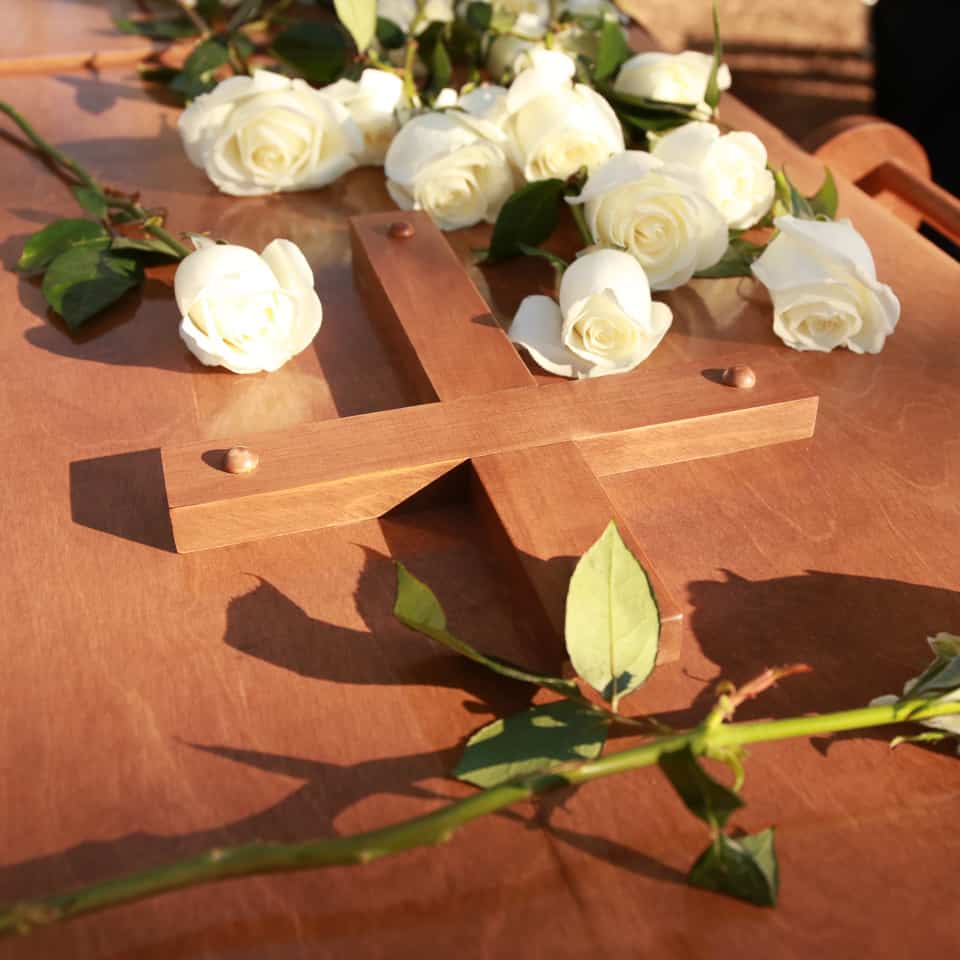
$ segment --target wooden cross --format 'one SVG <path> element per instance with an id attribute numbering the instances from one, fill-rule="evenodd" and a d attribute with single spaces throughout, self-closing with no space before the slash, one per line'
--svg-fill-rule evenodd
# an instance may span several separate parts
<path id="1" fill-rule="evenodd" d="M 725 385 L 697 364 L 592 379 L 539 385 L 498 324 L 447 242 L 424 214 L 409 214 L 398 224 L 396 212 L 355 217 L 351 222 L 355 278 L 400 363 L 412 377 L 422 404 L 313 423 L 242 440 L 260 459 L 254 472 L 233 476 L 223 468 L 224 449 L 237 443 L 198 442 L 161 451 L 170 513 L 177 551 L 187 552 L 379 517 L 462 463 L 469 460 L 472 497 L 507 550 L 518 580 L 550 627 L 562 636 L 566 587 L 574 563 L 613 518 L 651 577 L 664 622 L 660 661 L 679 656 L 681 608 L 605 494 L 601 478 L 641 468 L 722 454 L 813 435 L 818 399 L 773 354 L 754 366 L 756 385 L 746 390 Z"/>

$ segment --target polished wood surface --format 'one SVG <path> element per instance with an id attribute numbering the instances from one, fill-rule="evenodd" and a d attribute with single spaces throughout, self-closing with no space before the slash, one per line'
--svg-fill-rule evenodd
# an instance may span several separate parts
<path id="1" fill-rule="evenodd" d="M 378 170 L 360 171 L 317 193 L 236 201 L 219 195 L 181 153 L 174 107 L 150 99 L 131 70 L 0 78 L 0 96 L 26 109 L 36 126 L 111 182 L 168 208 L 173 228 L 199 230 L 260 248 L 276 235 L 299 242 L 315 270 L 326 318 L 314 347 L 272 376 L 244 378 L 200 367 L 178 341 L 170 269 L 153 270 L 147 287 L 96 327 L 73 337 L 46 312 L 37 283 L 0 272 L 3 442 L 3 704 L 0 708 L 0 900 L 62 889 L 228 843 L 350 832 L 410 815 L 471 789 L 446 779 L 464 738 L 493 715 L 523 707 L 528 696 L 402 629 L 391 617 L 394 557 L 434 586 L 456 631 L 485 650 L 543 669 L 563 669 L 557 643 L 513 615 L 509 574 L 488 551 L 477 512 L 456 504 L 186 556 L 173 552 L 157 449 L 399 407 L 415 400 L 350 281 L 348 215 L 391 207 Z M 469 827 L 445 845 L 358 868 L 245 881 L 170 896 L 0 944 L 0 957 L 136 960 L 451 956 L 877 957 L 954 949 L 952 825 L 960 793 L 960 769 L 947 749 L 889 748 L 882 735 L 754 747 L 737 824 L 749 830 L 777 823 L 782 873 L 781 906 L 769 912 L 686 887 L 681 878 L 706 839 L 654 769 L 614 779 Z M 960 466 L 957 265 L 844 181 L 840 208 L 871 241 L 881 275 L 903 300 L 902 322 L 880 356 L 793 354 L 774 339 L 768 298 L 752 281 L 699 281 L 668 296 L 675 327 L 640 373 L 735 355 L 749 363 L 773 350 L 822 405 L 813 439 L 611 476 L 603 489 L 668 582 L 684 584 L 685 633 L 680 663 L 661 667 L 628 705 L 682 725 L 702 715 L 713 679 L 746 680 L 767 665 L 803 659 L 815 669 L 744 707 L 744 718 L 848 707 L 899 687 L 926 662 L 925 635 L 960 628 Z M 30 231 L 76 208 L 38 159 L 3 142 L 5 177 L 0 185 L 3 264 L 10 268 Z M 523 295 L 550 287 L 548 266 L 522 261 L 471 273 L 498 319 L 508 319 Z M 817 187 L 820 165 L 728 96 L 723 121 L 755 131 L 805 189 Z M 464 262 L 487 234 L 480 228 L 449 237 Z"/>

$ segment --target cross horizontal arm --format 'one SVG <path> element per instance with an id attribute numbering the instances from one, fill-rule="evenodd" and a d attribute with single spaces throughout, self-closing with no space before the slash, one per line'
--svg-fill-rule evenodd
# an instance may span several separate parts
<path id="1" fill-rule="evenodd" d="M 214 443 L 197 442 L 163 451 L 163 463 L 174 534 L 181 551 L 355 521 L 377 515 L 464 460 L 573 440 L 598 475 L 740 450 L 763 443 L 808 437 L 813 431 L 818 398 L 771 355 L 769 365 L 755 363 L 758 385 L 747 392 L 726 387 L 708 378 L 699 364 L 626 376 L 516 388 L 452 400 L 323 421 L 255 437 L 233 438 L 219 449 L 243 442 L 261 457 L 257 472 L 239 477 L 222 471 Z M 307 499 L 321 502 L 322 508 L 304 509 Z"/>

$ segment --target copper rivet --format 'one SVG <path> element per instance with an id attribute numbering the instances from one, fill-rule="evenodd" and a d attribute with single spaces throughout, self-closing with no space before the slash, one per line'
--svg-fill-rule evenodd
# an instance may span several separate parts
<path id="1" fill-rule="evenodd" d="M 410 223 L 406 221 L 397 221 L 390 224 L 388 231 L 390 237 L 396 239 L 408 239 L 414 236 L 415 232 L 414 226 Z"/>
<path id="2" fill-rule="evenodd" d="M 753 370 L 749 365 L 738 364 L 724 369 L 722 376 L 722 383 L 729 386 L 742 389 L 749 389 L 755 386 L 756 382 L 756 376 Z"/>
<path id="3" fill-rule="evenodd" d="M 226 451 L 223 460 L 223 467 L 226 472 L 237 475 L 250 473 L 257 468 L 260 458 L 257 453 L 243 446 L 236 446 Z"/>

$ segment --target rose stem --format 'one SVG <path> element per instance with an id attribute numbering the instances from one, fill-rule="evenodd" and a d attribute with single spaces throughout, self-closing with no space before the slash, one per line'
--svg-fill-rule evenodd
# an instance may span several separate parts
<path id="1" fill-rule="evenodd" d="M 182 258 L 189 255 L 191 251 L 163 227 L 159 217 L 153 216 L 139 204 L 127 198 L 108 193 L 105 187 L 87 170 L 77 161 L 54 147 L 39 135 L 30 124 L 13 106 L 0 99 L 0 111 L 12 119 L 40 154 L 45 156 L 75 177 L 84 185 L 95 191 L 109 206 L 123 210 L 143 223 L 144 230 L 161 240 L 170 247 Z"/>
<path id="2" fill-rule="evenodd" d="M 919 699 L 819 715 L 801 716 L 777 720 L 718 724 L 716 708 L 700 726 L 688 732 L 658 737 L 648 743 L 594 760 L 531 774 L 482 791 L 416 818 L 364 833 L 292 844 L 260 843 L 211 850 L 202 855 L 162 867 L 84 887 L 69 893 L 15 903 L 0 914 L 0 936 L 19 933 L 175 890 L 245 876 L 365 863 L 413 848 L 447 841 L 455 830 L 473 820 L 552 790 L 656 764 L 661 756 L 689 746 L 696 756 L 745 744 L 867 728 L 960 713 L 960 703 Z"/>

